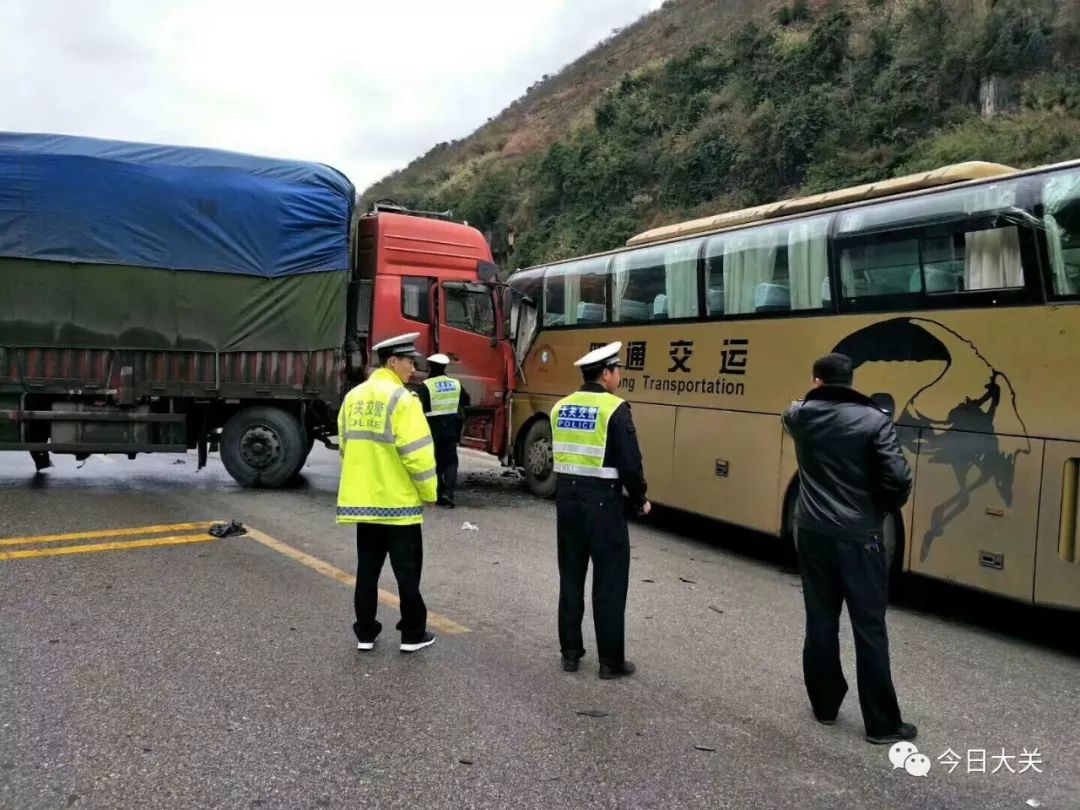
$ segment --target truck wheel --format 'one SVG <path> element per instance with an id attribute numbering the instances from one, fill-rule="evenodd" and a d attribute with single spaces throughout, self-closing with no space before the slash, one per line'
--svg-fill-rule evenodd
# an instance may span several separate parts
<path id="1" fill-rule="evenodd" d="M 540 419 L 533 423 L 528 430 L 523 441 L 523 468 L 528 489 L 532 494 L 544 498 L 552 498 L 555 493 L 557 478 L 553 468 L 552 445 L 552 437 L 550 425 L 546 420 Z"/>
<path id="2" fill-rule="evenodd" d="M 289 479 L 289 483 L 298 482 L 301 472 L 307 461 L 314 444 L 314 436 L 308 438 L 299 462 Z"/>
<path id="3" fill-rule="evenodd" d="M 244 487 L 259 488 L 276 488 L 286 484 L 303 463 L 307 441 L 297 419 L 289 413 L 273 407 L 255 406 L 240 411 L 228 420 L 222 432 L 220 451 L 224 466 L 231 476 Z"/>

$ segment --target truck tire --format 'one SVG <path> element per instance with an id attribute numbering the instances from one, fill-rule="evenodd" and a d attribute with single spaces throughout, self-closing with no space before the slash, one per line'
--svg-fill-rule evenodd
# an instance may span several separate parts
<path id="1" fill-rule="evenodd" d="M 315 438 L 312 436 L 306 440 L 306 444 L 299 462 L 289 480 L 290 483 L 299 483 L 301 473 L 309 457 L 314 444 Z"/>
<path id="2" fill-rule="evenodd" d="M 544 419 L 538 419 L 528 429 L 522 443 L 522 453 L 523 469 L 528 489 L 532 494 L 544 498 L 552 498 L 555 494 L 557 478 L 553 468 L 552 447 L 552 436 L 549 422 Z"/>
<path id="3" fill-rule="evenodd" d="M 231 476 L 242 486 L 252 488 L 276 488 L 285 485 L 299 469 L 304 460 L 308 441 L 298 421 L 293 415 L 274 407 L 254 406 L 241 410 L 229 419 L 222 432 L 220 451 L 223 464 Z"/>

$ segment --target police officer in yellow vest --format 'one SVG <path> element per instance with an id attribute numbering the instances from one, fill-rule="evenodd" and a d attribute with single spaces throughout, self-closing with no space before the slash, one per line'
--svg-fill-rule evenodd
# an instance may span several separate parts
<path id="1" fill-rule="evenodd" d="M 371 651 L 383 626 L 376 619 L 379 576 L 388 553 L 398 585 L 401 615 L 397 628 L 401 634 L 400 651 L 410 654 L 434 643 L 434 635 L 426 630 L 427 609 L 420 593 L 423 505 L 436 500 L 436 472 L 432 437 L 417 396 L 405 388 L 415 369 L 417 332 L 388 339 L 374 346 L 381 367 L 347 394 L 339 412 L 338 429 L 342 467 L 338 496 L 337 523 L 356 523 L 358 565 L 354 601 L 358 650 Z"/>
<path id="2" fill-rule="evenodd" d="M 638 442 L 628 403 L 614 395 L 621 381 L 618 341 L 586 354 L 574 364 L 582 369 L 584 383 L 580 390 L 557 402 L 551 413 L 554 468 L 557 474 L 557 536 L 560 589 L 558 621 L 563 670 L 575 672 L 585 652 L 581 628 L 584 612 L 584 586 L 590 558 L 593 564 L 593 609 L 600 678 L 611 679 L 633 674 L 635 667 L 624 656 L 625 610 L 629 571 L 629 538 L 622 494 L 624 486 L 632 507 L 641 515 L 650 511 Z"/>
<path id="3" fill-rule="evenodd" d="M 419 392 L 420 399 L 425 411 L 434 440 L 438 487 L 438 504 L 451 508 L 455 507 L 454 496 L 458 467 L 458 449 L 463 423 L 463 409 L 470 404 L 469 395 L 458 380 L 446 375 L 446 368 L 451 361 L 446 354 L 436 354 L 427 358 L 429 365 L 429 374 Z"/>

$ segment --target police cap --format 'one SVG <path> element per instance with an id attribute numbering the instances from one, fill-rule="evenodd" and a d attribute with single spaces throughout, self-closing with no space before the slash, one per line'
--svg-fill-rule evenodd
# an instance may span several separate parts
<path id="1" fill-rule="evenodd" d="M 447 355 L 440 353 L 429 356 L 427 359 L 429 363 L 446 366 L 450 363 L 450 359 Z"/>
<path id="2" fill-rule="evenodd" d="M 622 344 L 619 340 L 594 350 L 575 361 L 574 365 L 580 367 L 584 373 L 622 366 L 619 354 Z"/>
<path id="3" fill-rule="evenodd" d="M 387 339 L 373 346 L 372 350 L 377 353 L 381 360 L 391 356 L 403 356 L 416 358 L 423 356 L 416 350 L 415 343 L 416 339 L 420 336 L 420 332 L 412 332 Z"/>

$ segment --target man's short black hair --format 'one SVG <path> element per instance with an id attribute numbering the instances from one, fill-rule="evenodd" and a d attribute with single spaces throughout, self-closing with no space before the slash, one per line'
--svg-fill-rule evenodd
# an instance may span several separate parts
<path id="1" fill-rule="evenodd" d="M 439 376 L 445 373 L 446 369 L 446 365 L 432 362 L 429 362 L 429 372 L 430 376 Z"/>
<path id="2" fill-rule="evenodd" d="M 813 366 L 813 376 L 827 385 L 844 386 L 850 387 L 853 382 L 853 364 L 851 358 L 846 355 L 838 353 L 831 353 L 818 359 Z"/>

